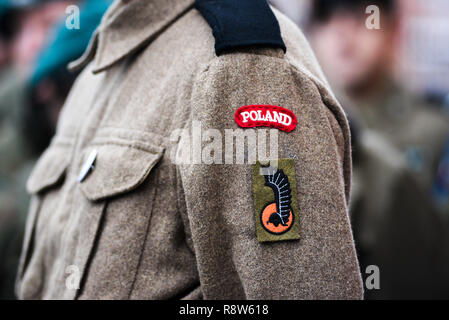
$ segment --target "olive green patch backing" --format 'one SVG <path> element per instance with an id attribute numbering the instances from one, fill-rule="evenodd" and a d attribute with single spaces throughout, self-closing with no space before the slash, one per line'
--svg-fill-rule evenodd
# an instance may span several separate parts
<path id="1" fill-rule="evenodd" d="M 261 171 L 262 166 L 260 162 L 258 162 L 252 166 L 253 186 L 256 229 L 258 241 L 262 243 L 292 240 L 299 240 L 300 238 L 299 209 L 298 202 L 298 195 L 296 187 L 296 177 L 294 163 L 294 159 L 282 159 L 277 161 L 279 170 L 283 170 L 287 176 L 290 184 L 291 194 L 291 207 L 294 217 L 294 221 L 292 226 L 286 233 L 278 235 L 266 231 L 261 222 L 261 215 L 263 210 L 266 205 L 275 201 L 275 196 L 273 190 L 269 187 L 265 185 L 265 177 Z"/>

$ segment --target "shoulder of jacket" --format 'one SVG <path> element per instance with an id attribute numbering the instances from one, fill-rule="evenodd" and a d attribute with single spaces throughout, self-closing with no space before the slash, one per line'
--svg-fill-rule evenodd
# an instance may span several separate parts
<path id="1" fill-rule="evenodd" d="M 286 47 L 282 38 L 278 21 L 266 0 L 261 0 L 257 1 L 251 0 L 195 0 L 195 7 L 201 14 L 212 29 L 212 32 L 215 39 L 215 51 L 218 56 L 227 51 L 240 48 L 247 47 L 280 48 L 285 52 Z"/>

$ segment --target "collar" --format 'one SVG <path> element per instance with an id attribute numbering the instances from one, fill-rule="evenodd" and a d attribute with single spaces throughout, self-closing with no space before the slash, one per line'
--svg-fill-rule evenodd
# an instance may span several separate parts
<path id="1" fill-rule="evenodd" d="M 134 53 L 155 39 L 157 35 L 192 7 L 195 0 L 116 0 L 107 11 L 102 19 L 100 25 L 94 33 L 86 51 L 80 58 L 69 65 L 69 68 L 73 70 L 80 69 L 92 60 L 94 60 L 93 72 L 96 73 L 102 72 L 128 56 Z"/>

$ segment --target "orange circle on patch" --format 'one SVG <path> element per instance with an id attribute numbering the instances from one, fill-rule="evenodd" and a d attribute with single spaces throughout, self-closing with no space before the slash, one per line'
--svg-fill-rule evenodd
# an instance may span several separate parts
<path id="1" fill-rule="evenodd" d="M 279 223 L 273 219 L 274 215 L 272 215 L 277 213 L 276 207 L 276 203 L 271 203 L 266 205 L 262 212 L 260 216 L 261 222 L 262 225 L 267 232 L 277 235 L 281 235 L 289 231 L 292 226 L 294 222 L 294 215 L 291 209 L 288 221 L 285 226 Z"/>

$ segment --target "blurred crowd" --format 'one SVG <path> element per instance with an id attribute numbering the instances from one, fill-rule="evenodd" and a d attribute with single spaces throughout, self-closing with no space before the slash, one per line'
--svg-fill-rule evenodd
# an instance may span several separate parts
<path id="1" fill-rule="evenodd" d="M 365 290 L 367 299 L 449 298 L 449 138 L 449 45 L 444 43 L 449 36 L 449 6 L 446 0 L 272 0 L 272 4 L 298 24 L 308 38 L 329 81 L 350 120 L 353 142 L 353 187 L 350 214 L 363 276 L 369 265 L 379 266 L 381 290 Z M 59 112 L 77 75 L 67 71 L 66 64 L 81 56 L 110 1 L 106 0 L 1 0 L 0 5 L 0 299 L 14 299 L 14 282 L 29 199 L 25 190 L 27 176 L 35 160 L 49 143 L 55 130 Z M 369 29 L 365 23 L 371 13 L 365 9 L 373 4 L 380 8 L 380 29 Z M 72 19 L 79 19 L 79 27 Z"/>
<path id="2" fill-rule="evenodd" d="M 102 15 L 110 4 L 110 0 L 81 0 L 77 1 L 57 0 L 0 0 L 0 7 L 0 299 L 14 299 L 14 282 L 21 246 L 28 204 L 28 196 L 26 192 L 26 181 L 34 162 L 50 142 L 55 130 L 59 112 L 77 75 L 67 71 L 66 65 L 80 56 L 84 52 L 95 29 L 100 22 Z"/>

